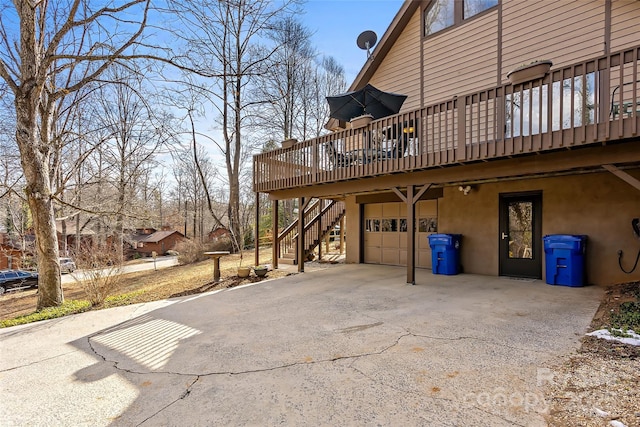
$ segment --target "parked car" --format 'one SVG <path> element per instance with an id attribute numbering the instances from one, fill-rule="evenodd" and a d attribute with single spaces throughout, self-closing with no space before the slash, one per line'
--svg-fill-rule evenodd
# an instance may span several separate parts
<path id="1" fill-rule="evenodd" d="M 19 270 L 0 270 L 0 294 L 4 294 L 5 291 L 31 288 L 38 286 L 38 274 L 34 272 Z"/>
<path id="2" fill-rule="evenodd" d="M 60 268 L 62 273 L 73 273 L 77 268 L 75 262 L 70 258 L 60 258 Z"/>

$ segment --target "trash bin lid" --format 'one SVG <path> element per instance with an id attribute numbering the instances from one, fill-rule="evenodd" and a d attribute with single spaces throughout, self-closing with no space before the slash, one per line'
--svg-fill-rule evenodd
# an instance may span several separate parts
<path id="1" fill-rule="evenodd" d="M 556 234 L 554 235 L 546 235 L 543 237 L 544 247 L 545 251 L 549 249 L 564 249 L 569 250 L 582 251 L 586 245 L 587 235 L 568 235 Z"/>
<path id="2" fill-rule="evenodd" d="M 445 246 L 458 247 L 461 236 L 460 234 L 433 234 L 428 236 L 430 246 Z"/>

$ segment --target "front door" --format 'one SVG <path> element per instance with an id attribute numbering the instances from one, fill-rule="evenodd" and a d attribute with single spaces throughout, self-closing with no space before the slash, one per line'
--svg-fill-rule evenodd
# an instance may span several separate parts
<path id="1" fill-rule="evenodd" d="M 500 275 L 516 277 L 522 277 L 542 279 L 542 238 L 541 234 L 542 228 L 541 194 L 500 195 L 499 262 Z"/>

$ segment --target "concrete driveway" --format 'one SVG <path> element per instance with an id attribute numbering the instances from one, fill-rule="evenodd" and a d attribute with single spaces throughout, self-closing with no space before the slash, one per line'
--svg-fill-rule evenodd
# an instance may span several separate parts
<path id="1" fill-rule="evenodd" d="M 136 426 L 326 425 L 523 426 L 544 425 L 542 414 L 548 410 L 539 386 L 552 379 L 550 363 L 575 350 L 599 303 L 602 289 L 555 287 L 539 282 L 471 275 L 435 276 L 428 271 L 417 271 L 416 286 L 405 285 L 405 268 L 364 265 L 348 265 L 220 292 L 94 312 L 0 331 L 0 415 L 3 425 Z"/>

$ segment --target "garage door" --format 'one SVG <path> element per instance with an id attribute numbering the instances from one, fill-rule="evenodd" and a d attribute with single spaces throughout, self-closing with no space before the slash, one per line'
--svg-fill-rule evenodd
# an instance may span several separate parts
<path id="1" fill-rule="evenodd" d="M 407 265 L 407 240 L 406 203 L 397 203 L 389 203 L 369 204 L 364 206 L 364 262 L 374 264 L 397 265 Z M 437 231 L 437 200 L 419 201 L 416 206 L 416 267 L 431 268 L 431 253 L 427 236 Z"/>

